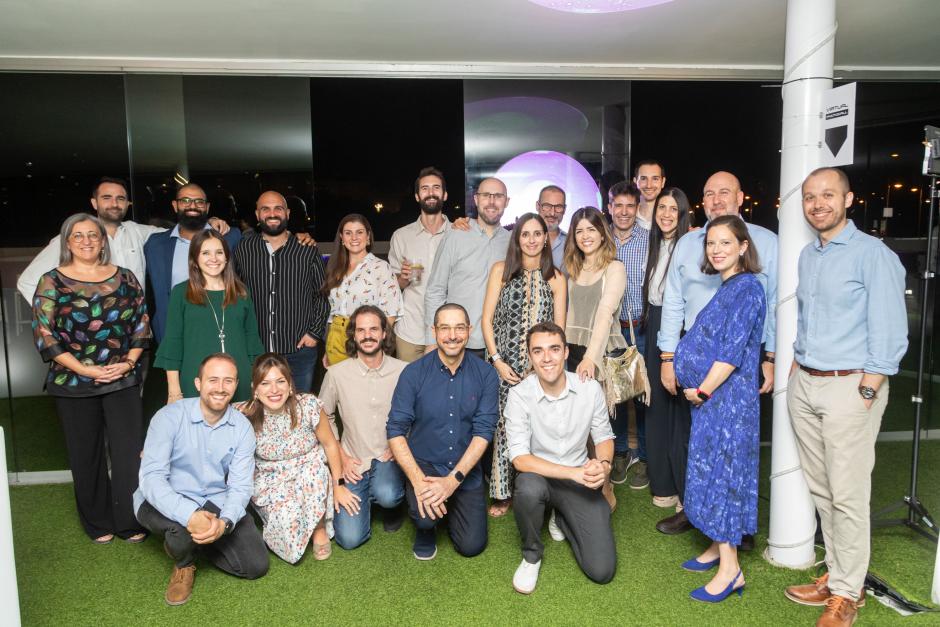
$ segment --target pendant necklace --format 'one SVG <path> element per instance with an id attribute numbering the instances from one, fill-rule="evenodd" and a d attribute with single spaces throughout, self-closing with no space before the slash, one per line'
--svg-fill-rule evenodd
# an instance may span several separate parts
<path id="1" fill-rule="evenodd" d="M 213 314 L 218 331 L 218 336 L 221 346 L 221 352 L 225 354 L 225 330 L 224 332 L 225 320 L 224 301 L 223 299 L 221 325 L 219 321 L 219 318 L 216 313 L 214 307 L 208 294 L 206 294 L 207 301 Z"/>

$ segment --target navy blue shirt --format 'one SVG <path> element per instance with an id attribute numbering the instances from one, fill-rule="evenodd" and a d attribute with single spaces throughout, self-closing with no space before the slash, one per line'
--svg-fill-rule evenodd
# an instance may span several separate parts
<path id="1" fill-rule="evenodd" d="M 498 419 L 498 376 L 491 366 L 471 353 L 466 352 L 460 365 L 454 374 L 442 363 L 437 350 L 404 367 L 394 392 L 387 424 L 387 435 L 389 439 L 400 436 L 406 437 L 413 456 L 426 475 L 445 476 L 452 472 L 476 435 L 491 442 Z M 478 487 L 482 482 L 482 473 L 478 462 L 461 486 L 468 488 Z"/>

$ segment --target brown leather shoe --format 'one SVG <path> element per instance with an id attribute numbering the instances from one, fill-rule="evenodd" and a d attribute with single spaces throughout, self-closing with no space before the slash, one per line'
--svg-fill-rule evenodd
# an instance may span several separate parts
<path id="1" fill-rule="evenodd" d="M 785 591 L 785 595 L 791 600 L 802 605 L 815 606 L 824 606 L 832 595 L 828 585 L 829 573 L 827 572 L 810 584 L 790 586 Z M 857 608 L 865 605 L 865 590 L 864 586 L 860 592 L 859 599 L 856 603 Z"/>
<path id="2" fill-rule="evenodd" d="M 659 521 L 656 525 L 656 529 L 662 533 L 669 535 L 677 535 L 688 531 L 694 528 L 683 511 Z"/>
<path id="3" fill-rule="evenodd" d="M 855 602 L 845 597 L 834 595 L 827 600 L 826 609 L 816 623 L 817 627 L 851 627 L 857 618 L 857 606 Z"/>
<path id="4" fill-rule="evenodd" d="M 167 589 L 165 595 L 165 600 L 168 605 L 175 606 L 185 604 L 190 598 L 192 592 L 196 567 L 194 564 L 181 568 L 175 566 Z"/>

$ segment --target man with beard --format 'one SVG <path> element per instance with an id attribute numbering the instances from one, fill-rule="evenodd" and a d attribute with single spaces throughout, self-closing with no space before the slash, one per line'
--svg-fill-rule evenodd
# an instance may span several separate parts
<path id="1" fill-rule="evenodd" d="M 536 205 L 536 211 L 544 220 L 548 229 L 549 243 L 552 254 L 553 264 L 567 276 L 567 271 L 564 264 L 564 251 L 566 239 L 566 233 L 559 228 L 566 209 L 566 195 L 563 189 L 555 185 L 548 185 L 541 189 Z"/>
<path id="2" fill-rule="evenodd" d="M 170 292 L 175 285 L 189 280 L 188 254 L 191 238 L 202 230 L 210 228 L 208 215 L 210 204 L 203 189 L 198 184 L 190 183 L 178 188 L 175 199 L 171 203 L 177 218 L 177 224 L 172 230 L 159 233 L 150 238 L 144 246 L 147 268 L 147 272 L 153 292 L 155 310 L 151 317 L 153 334 L 158 341 L 162 341 L 165 331 Z M 239 229 L 232 229 L 223 235 L 232 251 L 243 237 Z"/>
<path id="3" fill-rule="evenodd" d="M 718 274 L 706 274 L 701 270 L 706 229 L 702 228 L 683 235 L 676 245 L 667 273 L 662 312 L 662 324 L 656 340 L 662 356 L 660 375 L 663 387 L 670 393 L 684 399 L 677 386 L 673 363 L 673 354 L 683 331 L 691 328 L 698 314 L 715 294 L 722 283 Z M 756 275 L 765 291 L 767 309 L 763 339 L 765 353 L 761 366 L 764 381 L 759 391 L 764 394 L 773 390 L 774 377 L 775 317 L 777 282 L 777 237 L 775 233 L 757 225 L 747 224 L 748 231 L 758 252 L 761 269 Z M 703 206 L 708 220 L 724 215 L 739 215 L 744 196 L 737 177 L 728 172 L 718 171 L 707 180 L 703 194 Z M 681 508 L 681 501 L 684 496 L 684 478 L 680 478 L 677 513 L 657 523 L 656 529 L 665 534 L 681 534 L 693 528 Z M 690 414 L 683 426 L 677 427 L 670 454 L 674 467 L 685 468 L 686 464 L 691 420 Z M 753 536 L 745 536 L 740 549 L 747 550 L 753 548 Z M 687 415 L 690 409 L 682 399 Z"/>
<path id="4" fill-rule="evenodd" d="M 256 440 L 253 428 L 245 416 L 231 407 L 230 402 L 237 387 L 237 367 L 233 358 L 225 353 L 208 355 L 201 363 L 195 383 L 200 397 L 178 401 L 160 409 L 151 420 L 142 454 L 139 488 L 134 495 L 134 509 L 141 524 L 161 539 L 165 551 L 174 562 L 174 570 L 164 597 L 168 605 L 182 605 L 189 600 L 193 588 L 196 553 L 203 546 L 208 558 L 220 569 L 239 578 L 256 579 L 266 574 L 269 564 L 267 547 L 246 508 L 252 495 Z"/>
<path id="5" fill-rule="evenodd" d="M 244 238 L 233 251 L 236 271 L 245 283 L 254 304 L 261 339 L 268 351 L 282 354 L 291 366 L 296 391 L 311 392 L 319 345 L 324 338 L 329 309 L 328 299 L 319 292 L 326 277 L 324 267 L 318 247 L 302 245 L 293 233 L 287 230 L 290 213 L 285 197 L 275 191 L 266 191 L 257 198 L 255 214 L 262 234 Z"/>
<path id="6" fill-rule="evenodd" d="M 498 379 L 495 369 L 465 349 L 472 327 L 466 310 L 458 304 L 447 303 L 435 310 L 433 318 L 434 350 L 404 368 L 395 389 L 387 424 L 388 445 L 395 459 L 407 478 L 406 490 L 410 515 L 417 529 L 412 553 L 419 560 L 432 560 L 437 554 L 435 527 L 444 516 L 448 517 L 448 530 L 456 552 L 469 558 L 485 550 L 488 538 L 485 490 L 479 460 L 492 439 L 498 417 Z"/>
<path id="7" fill-rule="evenodd" d="M 511 235 L 501 226 L 500 222 L 509 201 L 505 184 L 497 178 L 488 178 L 481 181 L 474 196 L 478 217 L 470 222 L 470 230 L 451 229 L 445 235 L 439 250 L 428 282 L 424 308 L 427 339 L 425 352 L 431 352 L 437 349 L 434 334 L 434 312 L 445 303 L 455 303 L 460 305 L 468 312 L 472 333 L 467 342 L 467 349 L 483 359 L 485 346 L 480 326 L 487 281 L 491 267 L 497 262 L 505 259 Z"/>
<path id="8" fill-rule="evenodd" d="M 342 425 L 341 453 L 345 486 L 359 498 L 360 510 L 353 516 L 341 508 L 334 518 L 335 541 L 344 549 L 355 549 L 371 537 L 371 507 L 374 502 L 384 510 L 383 528 L 389 532 L 398 531 L 404 518 L 400 507 L 404 494 L 404 479 L 400 469 L 393 459 L 386 436 L 386 427 L 393 394 L 401 373 L 407 364 L 387 354 L 392 338 L 386 315 L 376 306 L 364 305 L 352 312 L 346 331 L 349 358 L 327 369 L 319 397 L 335 431 L 335 417 L 340 413 Z"/>
<path id="9" fill-rule="evenodd" d="M 433 167 L 425 167 L 419 173 L 415 183 L 415 197 L 420 209 L 419 217 L 415 222 L 397 229 L 391 237 L 388 261 L 402 291 L 405 313 L 395 321 L 396 356 L 406 362 L 413 362 L 424 354 L 426 340 L 425 317 L 425 291 L 438 248 L 452 224 L 442 212 L 444 203 L 447 199 L 446 183 L 442 172 Z"/>
<path id="10" fill-rule="evenodd" d="M 641 195 L 640 203 L 638 207 L 636 220 L 638 224 L 648 231 L 651 230 L 654 206 L 654 202 L 665 185 L 666 179 L 662 166 L 656 160 L 646 160 L 640 162 L 635 169 L 633 182 L 639 190 Z"/>

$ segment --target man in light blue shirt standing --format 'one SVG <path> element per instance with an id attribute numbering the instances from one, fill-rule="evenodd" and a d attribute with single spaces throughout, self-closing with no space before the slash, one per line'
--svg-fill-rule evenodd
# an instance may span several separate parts
<path id="1" fill-rule="evenodd" d="M 657 345 L 662 352 L 661 382 L 666 390 L 674 394 L 678 392 L 672 360 L 674 351 L 683 331 L 691 328 L 698 314 L 716 293 L 721 283 L 720 275 L 706 275 L 701 269 L 704 251 L 703 246 L 706 232 L 704 228 L 687 233 L 677 242 L 667 275 L 663 303 L 661 327 L 657 337 Z M 762 365 L 763 383 L 759 391 L 764 394 L 773 390 L 775 338 L 775 317 L 777 282 L 777 237 L 775 233 L 757 225 L 746 224 L 759 256 L 761 271 L 756 275 L 764 289 L 767 306 L 763 339 L 765 353 Z M 737 177 L 729 172 L 718 171 L 707 180 L 703 192 L 703 206 L 708 220 L 724 215 L 739 215 L 745 197 Z M 692 528 L 683 512 L 678 508 L 677 513 L 657 523 L 656 527 L 659 531 L 670 535 L 687 531 Z M 690 416 L 684 428 L 677 428 L 679 442 L 673 443 L 678 455 L 683 458 L 687 455 Z M 741 549 L 748 550 L 752 545 L 752 537 L 746 535 Z M 684 488 L 683 484 L 679 489 L 680 508 Z M 686 459 L 678 459 L 679 467 L 685 467 Z"/>
<path id="2" fill-rule="evenodd" d="M 261 577 L 268 571 L 268 553 L 261 536 L 246 508 L 252 495 L 255 445 L 254 431 L 247 418 L 229 405 L 238 383 L 236 361 L 226 354 L 216 353 L 203 360 L 195 383 L 200 398 L 182 400 L 160 409 L 151 421 L 143 451 L 138 489 L 134 495 L 134 509 L 141 524 L 153 533 L 163 537 L 164 549 L 176 563 L 164 598 L 169 605 L 182 605 L 189 600 L 193 586 L 197 548 L 204 546 L 212 562 L 225 572 L 249 579 Z"/>
<path id="3" fill-rule="evenodd" d="M 803 472 L 819 514 L 826 551 L 827 574 L 813 584 L 788 587 L 785 595 L 799 604 L 827 606 L 819 624 L 850 624 L 854 622 L 868 568 L 870 548 L 870 478 L 875 459 L 875 443 L 889 394 L 887 377 L 896 373 L 908 346 L 906 309 L 904 300 L 905 272 L 896 254 L 878 239 L 859 231 L 846 214 L 854 199 L 845 173 L 835 168 L 820 168 L 809 174 L 802 187 L 804 216 L 818 237 L 801 251 L 798 264 L 798 325 L 787 395 L 788 406 Z"/>
<path id="4" fill-rule="evenodd" d="M 564 252 L 567 235 L 560 227 L 566 208 L 566 194 L 564 190 L 556 185 L 548 185 L 541 189 L 536 205 L 536 211 L 543 219 L 548 227 L 549 245 L 551 249 L 553 264 L 567 276 L 567 271 L 564 264 Z"/>

